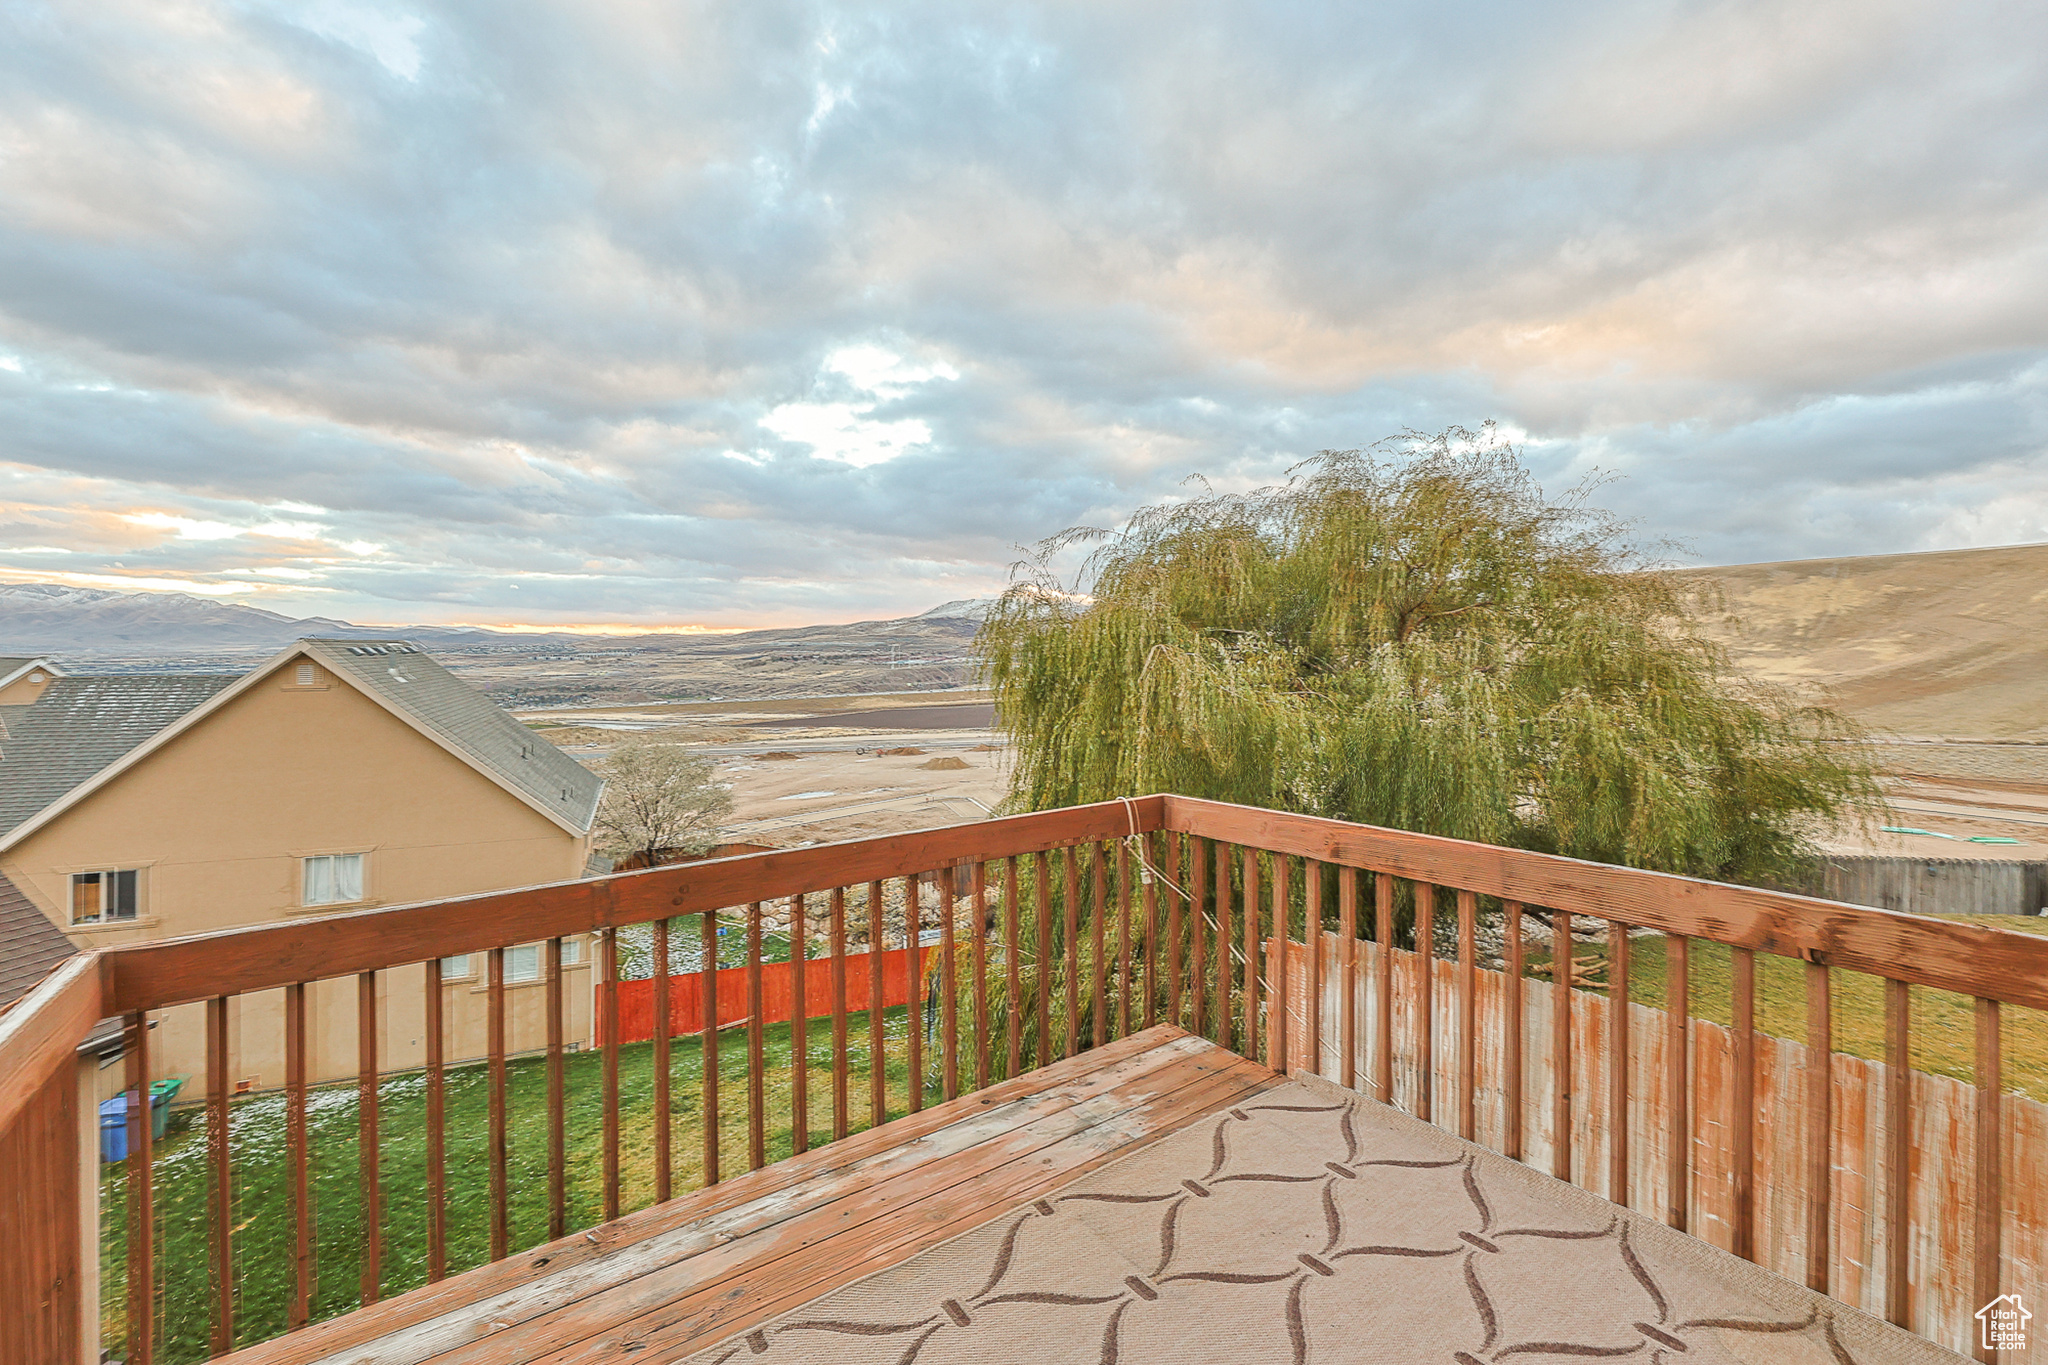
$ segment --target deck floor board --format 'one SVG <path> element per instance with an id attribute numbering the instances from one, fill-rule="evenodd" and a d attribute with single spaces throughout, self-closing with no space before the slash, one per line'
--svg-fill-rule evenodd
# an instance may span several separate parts
<path id="1" fill-rule="evenodd" d="M 1273 1073 L 1171 1027 L 1163 1026 L 734 1179 L 225 1358 L 237 1365 L 466 1365 L 478 1362 L 646 1360 L 653 1346 L 664 1359 L 749 1327 L 843 1282 L 888 1267 L 1239 1099 L 1283 1083 Z"/>

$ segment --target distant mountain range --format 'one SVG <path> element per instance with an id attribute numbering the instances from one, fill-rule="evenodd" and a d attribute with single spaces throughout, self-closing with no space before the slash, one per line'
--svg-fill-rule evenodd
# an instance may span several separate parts
<path id="1" fill-rule="evenodd" d="M 327 617 L 294 618 L 256 607 L 183 593 L 138 593 L 34 583 L 0 584 L 0 655 L 44 654 L 94 671 L 237 669 L 302 637 L 403 638 L 417 642 L 507 706 L 540 706 L 728 697 L 804 696 L 959 688 L 973 673 L 968 651 L 988 599 L 960 599 L 908 618 L 718 634 L 601 635 L 393 625 L 371 627 Z"/>
<path id="2" fill-rule="evenodd" d="M 394 634 L 441 644 L 484 642 L 497 632 L 411 627 L 364 627 L 345 621 L 321 617 L 295 618 L 241 603 L 219 601 L 185 593 L 139 593 L 38 583 L 0 584 L 0 653 L 110 654 L 220 652 L 277 649 L 302 636 L 388 636 Z"/>

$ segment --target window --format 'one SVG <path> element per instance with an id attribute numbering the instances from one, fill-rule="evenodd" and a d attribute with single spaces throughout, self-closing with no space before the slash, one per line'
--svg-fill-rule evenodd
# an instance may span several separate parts
<path id="1" fill-rule="evenodd" d="M 71 879 L 72 914 L 74 923 L 96 923 L 135 919 L 137 915 L 138 871 L 131 869 L 75 873 Z"/>
<path id="2" fill-rule="evenodd" d="M 314 856 L 302 859 L 302 906 L 312 906 L 353 903 L 363 899 L 363 874 L 365 855 L 358 853 Z"/>
<path id="3" fill-rule="evenodd" d="M 510 947 L 505 954 L 505 980 L 508 985 L 543 979 L 545 962 L 543 942 Z M 442 970 L 444 979 L 483 975 L 485 968 L 481 961 L 472 966 L 473 959 L 482 955 L 463 954 L 442 958 Z M 566 938 L 563 945 L 562 960 L 565 966 L 581 962 L 581 939 Z"/>
<path id="4" fill-rule="evenodd" d="M 316 667 L 310 663 L 300 663 L 296 669 L 296 685 L 307 687 L 316 685 L 317 680 Z"/>

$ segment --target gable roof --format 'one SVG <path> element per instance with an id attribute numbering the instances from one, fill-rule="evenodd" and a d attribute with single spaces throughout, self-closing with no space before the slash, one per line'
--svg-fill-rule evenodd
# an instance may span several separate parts
<path id="1" fill-rule="evenodd" d="M 580 834 L 589 832 L 604 783 L 596 774 L 523 725 L 487 697 L 410 643 L 402 640 L 310 639 L 299 640 L 298 647 L 553 819 Z"/>
<path id="2" fill-rule="evenodd" d="M 60 930 L 4 876 L 0 873 L 0 1010 L 6 1009 L 35 986 L 55 966 L 78 951 Z"/>
<path id="3" fill-rule="evenodd" d="M 574 835 L 588 834 L 603 789 L 602 779 L 521 724 L 409 642 L 397 640 L 304 639 L 244 675 L 119 675 L 54 679 L 35 703 L 0 707 L 0 850 L 11 845 L 294 659 L 307 656 L 454 756 Z"/>
<path id="4" fill-rule="evenodd" d="M 234 675 L 109 675 L 53 678 L 36 703 L 0 707 L 0 837 L 9 834 L 240 680 Z"/>
<path id="5" fill-rule="evenodd" d="M 54 677 L 64 677 L 64 672 L 45 657 L 39 656 L 0 656 L 0 687 L 5 687 L 23 674 L 37 667 Z"/>

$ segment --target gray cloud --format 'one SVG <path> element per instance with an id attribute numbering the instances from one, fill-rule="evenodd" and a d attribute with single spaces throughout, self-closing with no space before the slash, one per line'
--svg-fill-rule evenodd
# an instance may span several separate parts
<path id="1" fill-rule="evenodd" d="M 1187 472 L 1258 483 L 1314 450 L 1493 416 L 1520 433 L 1546 482 L 1617 469 L 1610 502 L 1707 559 L 1773 558 L 2048 538 L 2048 15 L 1993 3 L 1421 6 L 810 4 L 564 7 L 535 4 L 14 3 L 0 18 L 0 573 L 247 587 L 270 605 L 364 618 L 758 622 L 897 613 L 999 585 L 1014 543 L 1172 495 Z"/>

